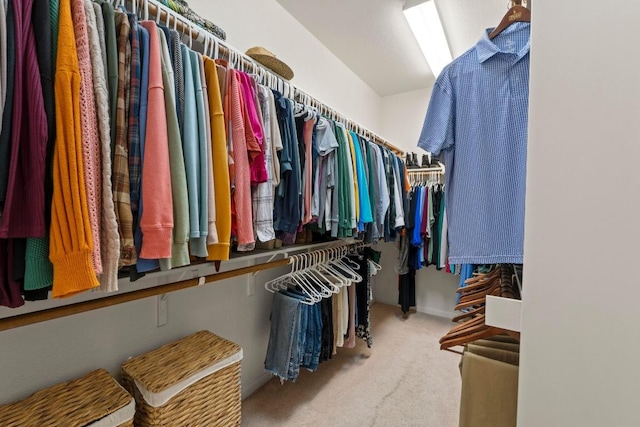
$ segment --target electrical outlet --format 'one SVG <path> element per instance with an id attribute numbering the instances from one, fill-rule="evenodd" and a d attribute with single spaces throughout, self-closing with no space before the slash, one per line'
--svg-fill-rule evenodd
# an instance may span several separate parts
<path id="1" fill-rule="evenodd" d="M 157 295 L 157 325 L 158 327 L 166 325 L 168 322 L 168 294 Z"/>

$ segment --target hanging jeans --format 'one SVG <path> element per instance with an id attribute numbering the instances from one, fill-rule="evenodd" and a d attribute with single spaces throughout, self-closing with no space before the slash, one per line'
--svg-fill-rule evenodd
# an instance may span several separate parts
<path id="1" fill-rule="evenodd" d="M 290 367 L 297 364 L 298 354 L 297 354 L 299 338 L 299 328 L 302 304 L 299 299 L 288 296 L 278 292 L 274 294 L 271 315 L 271 325 L 269 341 L 265 361 L 265 369 L 277 376 L 283 381 L 289 379 L 290 373 Z M 295 363 L 291 363 L 293 357 Z"/>

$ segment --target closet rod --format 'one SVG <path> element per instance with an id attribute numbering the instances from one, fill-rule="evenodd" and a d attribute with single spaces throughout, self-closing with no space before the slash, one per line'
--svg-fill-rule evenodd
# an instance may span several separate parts
<path id="1" fill-rule="evenodd" d="M 421 168 L 407 169 L 408 174 L 417 173 L 441 172 L 443 173 L 444 171 L 444 167 L 436 167 L 434 168 Z"/>
<path id="2" fill-rule="evenodd" d="M 230 46 L 226 41 L 222 41 L 214 35 L 203 29 L 156 0 L 133 0 L 143 4 L 143 8 L 136 8 L 139 14 L 147 13 L 154 16 L 159 21 L 165 21 L 169 27 L 169 19 L 173 20 L 173 27 L 184 35 L 187 35 L 196 42 L 204 44 L 207 39 L 216 42 L 228 58 L 233 56 L 249 65 L 255 70 L 260 70 L 264 74 L 275 77 L 281 86 L 290 88 L 293 95 L 289 97 L 295 101 L 297 94 L 299 100 L 307 100 L 329 116 L 344 123 L 350 130 L 368 137 L 372 141 L 389 149 L 398 155 L 404 155 L 404 151 L 390 143 L 383 138 L 356 123 L 289 82 L 274 72 L 266 68 L 242 52 Z"/>
<path id="3" fill-rule="evenodd" d="M 210 283 L 264 270 L 284 266 L 290 263 L 289 257 L 283 259 L 204 276 L 180 281 L 158 286 L 106 297 L 43 310 L 0 319 L 0 331 L 7 330 L 55 319 L 124 303 L 150 297 L 195 287 L 206 283 Z"/>

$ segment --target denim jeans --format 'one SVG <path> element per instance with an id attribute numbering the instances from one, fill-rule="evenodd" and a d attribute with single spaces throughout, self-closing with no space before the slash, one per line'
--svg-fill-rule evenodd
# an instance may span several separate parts
<path id="1" fill-rule="evenodd" d="M 302 304 L 299 299 L 277 292 L 274 295 L 271 314 L 271 325 L 270 334 L 267 352 L 265 359 L 265 369 L 278 376 L 282 380 L 287 380 L 292 375 L 297 378 L 298 354 L 299 329 Z M 295 364 L 296 369 L 289 369 Z"/>

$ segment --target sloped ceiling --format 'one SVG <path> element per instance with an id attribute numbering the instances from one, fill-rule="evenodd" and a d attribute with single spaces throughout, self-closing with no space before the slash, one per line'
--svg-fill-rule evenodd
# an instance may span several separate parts
<path id="1" fill-rule="evenodd" d="M 429 87 L 435 80 L 405 19 L 402 10 L 405 0 L 276 0 L 381 97 Z M 475 44 L 485 28 L 497 25 L 507 9 L 507 2 L 503 0 L 435 0 L 453 56 L 459 55 Z"/>

